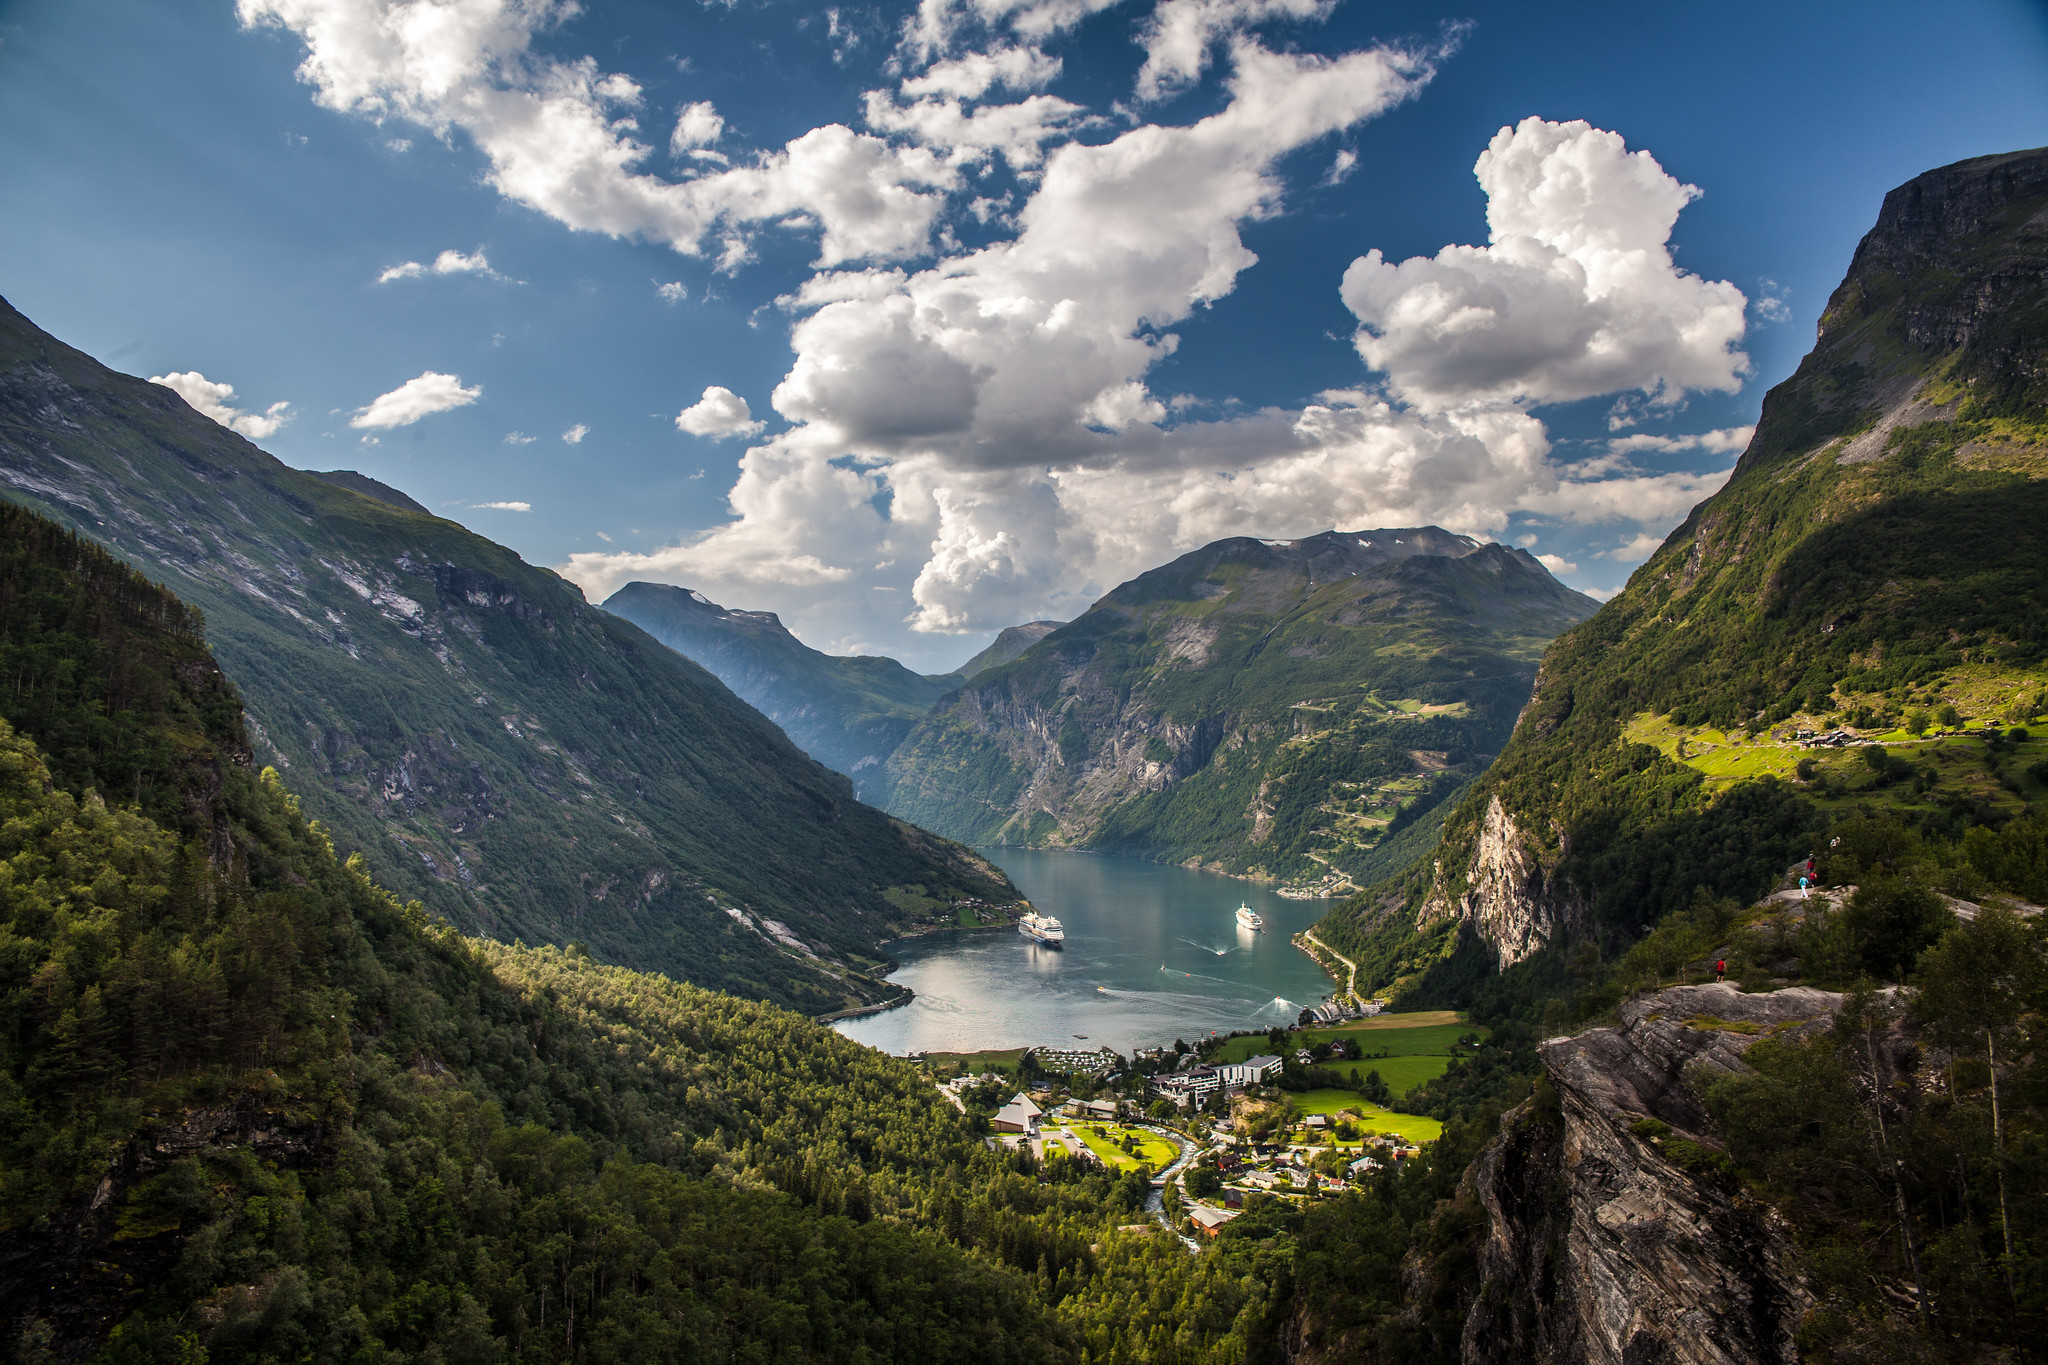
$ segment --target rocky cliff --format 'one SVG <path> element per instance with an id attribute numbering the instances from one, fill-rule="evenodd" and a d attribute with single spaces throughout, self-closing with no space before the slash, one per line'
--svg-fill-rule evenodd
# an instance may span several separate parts
<path id="1" fill-rule="evenodd" d="M 1805 987 L 1748 996 L 1730 984 L 1665 989 L 1625 1003 L 1615 1025 L 1544 1043 L 1541 1059 L 1556 1102 L 1538 1098 L 1514 1113 L 1467 1177 L 1487 1217 L 1477 1294 L 1464 1326 L 1461 1355 L 1466 1365 L 1507 1365 L 1539 1358 L 1560 1365 L 1749 1365 L 1798 1359 L 1796 1329 L 1813 1300 L 1801 1277 L 1789 1228 L 1778 1214 L 1719 1174 L 1713 1159 L 1720 1149 L 1699 1086 L 1713 1076 L 1747 1070 L 1742 1054 L 1761 1037 L 1794 1037 L 1826 1026 L 1841 997 Z"/>
<path id="2" fill-rule="evenodd" d="M 1724 489 L 1695 509 L 1614 600 L 1550 647 L 1528 706 L 1500 759 L 1448 816 L 1436 856 L 1404 889 L 1405 916 L 1386 915 L 1387 893 L 1335 913 L 1321 936 L 1374 957 L 1367 940 L 1458 927 L 1504 970 L 1576 935 L 1625 943 L 1700 888 L 1744 899 L 1759 894 L 1788 862 L 1808 855 L 1811 832 L 1840 800 L 1894 801 L 1892 779 L 1863 772 L 1850 755 L 1800 767 L 1799 731 L 1874 736 L 1895 731 L 1912 705 L 1957 704 L 1966 718 L 2003 716 L 2007 697 L 2031 692 L 2048 651 L 2048 283 L 2048 149 L 1971 160 L 1927 173 L 1891 192 L 1821 319 L 1816 347 L 1765 399 L 1756 434 Z M 1920 797 L 1996 820 L 2017 812 L 2033 790 L 2024 776 L 1928 766 L 1915 781 Z M 1381 959 L 1414 962 L 1388 946 Z"/>
<path id="3" fill-rule="evenodd" d="M 1112 849 L 1329 889 L 1369 881 L 1375 851 L 1460 786 L 1497 750 L 1526 697 L 1536 656 L 1555 633 L 1592 612 L 1597 604 L 1557 582 L 1527 553 L 1426 527 L 1327 533 L 1297 541 L 1222 540 L 1126 583 L 1007 663 L 980 674 L 924 717 L 888 762 L 886 803 L 893 812 L 962 840 Z"/>

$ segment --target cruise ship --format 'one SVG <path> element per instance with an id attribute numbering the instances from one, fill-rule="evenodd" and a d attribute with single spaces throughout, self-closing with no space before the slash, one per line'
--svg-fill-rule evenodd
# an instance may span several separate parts
<path id="1" fill-rule="evenodd" d="M 1250 909 L 1248 903 L 1242 903 L 1236 913 L 1236 921 L 1239 926 L 1246 929 L 1256 931 L 1261 930 L 1265 927 L 1262 915 Z"/>
<path id="2" fill-rule="evenodd" d="M 1030 911 L 1023 916 L 1018 925 L 1020 934 L 1032 942 L 1052 947 L 1059 947 L 1063 944 L 1065 936 L 1063 927 L 1057 918 Z"/>

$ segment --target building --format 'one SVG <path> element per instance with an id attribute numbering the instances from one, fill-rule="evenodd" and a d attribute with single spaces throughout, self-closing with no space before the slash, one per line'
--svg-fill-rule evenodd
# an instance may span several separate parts
<path id="1" fill-rule="evenodd" d="M 1189 1209 L 1190 1217 L 1201 1230 L 1211 1237 L 1217 1236 L 1224 1225 L 1239 1215 L 1238 1211 L 1214 1208 L 1204 1205 L 1194 1205 Z"/>
<path id="2" fill-rule="evenodd" d="M 1275 1076 L 1282 1070 L 1282 1058 L 1272 1055 L 1260 1055 L 1247 1058 L 1243 1062 L 1223 1065 L 1216 1068 L 1224 1087 L 1233 1088 L 1264 1083 L 1270 1077 Z"/>
<path id="3" fill-rule="evenodd" d="M 1020 1092 L 993 1117 L 992 1125 L 995 1132 L 1035 1135 L 1042 1110 L 1027 1096 Z"/>
<path id="4" fill-rule="evenodd" d="M 1187 1070 L 1170 1073 L 1153 1079 L 1153 1086 L 1166 1098 L 1183 1107 L 1199 1102 L 1222 1087 L 1223 1083 L 1218 1067 L 1198 1066 Z"/>

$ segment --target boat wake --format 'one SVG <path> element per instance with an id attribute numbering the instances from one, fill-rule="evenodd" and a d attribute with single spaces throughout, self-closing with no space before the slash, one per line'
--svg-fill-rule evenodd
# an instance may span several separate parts
<path id="1" fill-rule="evenodd" d="M 1218 948 L 1182 937 L 1177 940 L 1220 957 L 1224 956 L 1228 950 L 1223 948 Z"/>

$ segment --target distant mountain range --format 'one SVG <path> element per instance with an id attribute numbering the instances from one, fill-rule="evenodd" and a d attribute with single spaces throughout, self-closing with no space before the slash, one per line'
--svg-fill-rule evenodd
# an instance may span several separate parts
<path id="1" fill-rule="evenodd" d="M 1537 659 L 1554 635 L 1591 615 L 1599 604 L 1559 583 L 1528 553 L 1424 527 L 1323 534 L 1294 542 L 1235 538 L 1214 543 L 1117 587 L 1076 621 L 1050 631 L 1010 661 L 982 672 L 932 708 L 888 759 L 883 800 L 892 812 L 965 841 L 1116 850 L 1338 890 L 1378 874 L 1387 845 L 1477 773 L 1505 740 L 1533 684 Z"/>
<path id="2" fill-rule="evenodd" d="M 1061 623 L 1042 621 L 1006 628 L 990 646 L 950 675 L 919 675 L 886 656 L 831 656 L 800 642 L 773 612 L 726 609 L 691 589 L 634 581 L 603 602 L 604 609 L 633 622 L 665 644 L 712 672 L 738 695 L 780 725 L 794 743 L 821 762 L 851 777 L 863 795 L 872 795 L 882 764 L 935 702 L 981 672 L 1014 658 Z"/>
<path id="3" fill-rule="evenodd" d="M 344 851 L 361 851 L 377 880 L 461 926 L 507 940 L 584 944 L 604 958 L 820 1013 L 883 996 L 875 944 L 960 898 L 1014 899 L 1006 878 L 970 852 L 882 815 L 713 677 L 618 616 L 589 607 L 575 587 L 361 474 L 296 472 L 195 411 L 170 390 L 105 368 L 0 303 L 0 492 L 99 542 L 203 609 L 212 649 L 243 695 L 258 763 L 275 765 Z"/>

